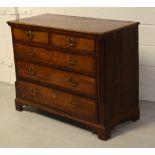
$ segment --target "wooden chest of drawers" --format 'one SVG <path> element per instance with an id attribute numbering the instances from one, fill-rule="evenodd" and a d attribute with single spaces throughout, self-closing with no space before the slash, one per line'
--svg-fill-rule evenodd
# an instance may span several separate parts
<path id="1" fill-rule="evenodd" d="M 68 16 L 58 15 L 46 14 L 14 21 L 10 21 L 7 23 L 11 26 L 13 42 L 16 73 L 16 95 L 15 104 L 17 110 L 22 111 L 24 106 L 33 106 L 81 123 L 87 126 L 97 133 L 99 138 L 106 141 L 110 136 L 110 133 L 114 126 L 125 120 L 131 120 L 135 121 L 139 119 L 138 88 L 138 69 L 138 27 L 139 23 L 135 22 L 108 20 L 88 18 Z"/>

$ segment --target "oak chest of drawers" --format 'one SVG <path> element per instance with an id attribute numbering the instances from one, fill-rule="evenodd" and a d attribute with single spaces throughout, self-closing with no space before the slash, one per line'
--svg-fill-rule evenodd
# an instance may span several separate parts
<path id="1" fill-rule="evenodd" d="M 135 22 L 109 20 L 59 15 L 46 14 L 9 22 L 8 23 L 11 27 L 12 33 L 16 74 L 16 95 L 15 104 L 17 110 L 22 111 L 24 106 L 33 106 L 63 117 L 79 122 L 88 127 L 98 134 L 98 137 L 103 140 L 107 140 L 110 136 L 110 133 L 114 126 L 125 120 L 131 120 L 135 121 L 139 119 L 138 88 L 138 27 L 139 23 Z"/>

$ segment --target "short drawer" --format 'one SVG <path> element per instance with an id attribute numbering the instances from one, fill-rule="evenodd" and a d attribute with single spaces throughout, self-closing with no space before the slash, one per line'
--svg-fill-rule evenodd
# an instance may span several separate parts
<path id="1" fill-rule="evenodd" d="M 76 49 L 81 51 L 94 52 L 95 50 L 95 41 L 93 39 L 85 38 L 77 37 L 75 36 L 63 35 L 55 33 L 53 33 L 52 36 L 52 42 L 53 46 L 61 47 L 63 48 Z"/>
<path id="2" fill-rule="evenodd" d="M 71 54 L 58 51 L 54 50 L 49 50 L 41 48 L 34 47 L 21 44 L 15 44 L 15 48 L 16 54 L 18 58 L 22 58 L 34 61 L 38 61 L 44 63 L 58 66 L 62 67 L 76 71 L 85 73 L 93 75 L 95 75 L 96 71 L 96 61 L 94 57 L 81 55 L 75 54 Z"/>
<path id="3" fill-rule="evenodd" d="M 48 44 L 48 34 L 47 32 L 35 30 L 27 29 L 14 28 L 13 30 L 14 36 L 15 39 L 20 40 L 31 42 L 36 42 L 41 43 Z"/>
<path id="4" fill-rule="evenodd" d="M 17 87 L 18 91 L 17 97 L 25 99 L 30 100 L 44 106 L 44 107 L 48 107 L 54 109 L 59 110 L 65 113 L 75 116 L 85 119 L 91 120 L 92 121 L 96 121 L 97 119 L 97 106 L 96 101 L 92 100 L 90 100 L 77 96 L 67 93 L 61 92 L 63 91 L 58 91 L 58 90 L 45 87 L 31 83 L 22 81 L 18 81 L 17 83 Z"/>
<path id="5" fill-rule="evenodd" d="M 70 72 L 60 70 L 49 67 L 46 67 L 30 63 L 27 63 L 19 61 L 17 63 L 17 69 L 18 77 L 22 77 L 31 79 L 37 81 L 41 82 L 45 82 L 48 84 L 50 84 L 67 89 L 74 91 L 79 92 L 83 94 L 94 96 L 96 96 L 96 80 L 93 78 L 86 76 Z"/>

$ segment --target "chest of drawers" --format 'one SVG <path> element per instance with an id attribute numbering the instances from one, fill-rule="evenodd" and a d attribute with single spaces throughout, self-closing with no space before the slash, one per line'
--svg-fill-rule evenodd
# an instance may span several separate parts
<path id="1" fill-rule="evenodd" d="M 78 122 L 88 127 L 98 134 L 98 137 L 103 140 L 110 138 L 110 132 L 117 124 L 125 120 L 131 120 L 135 121 L 139 119 L 138 88 L 138 27 L 139 23 L 135 22 L 123 21 L 107 20 L 91 18 L 78 17 L 47 14 L 41 15 L 9 22 L 8 23 L 11 27 L 13 43 L 16 74 L 16 96 L 15 103 L 17 111 L 22 111 L 24 106 L 32 106 Z"/>

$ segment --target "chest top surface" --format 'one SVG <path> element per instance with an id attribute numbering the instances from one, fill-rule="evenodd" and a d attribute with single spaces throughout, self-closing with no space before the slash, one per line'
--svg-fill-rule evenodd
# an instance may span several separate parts
<path id="1" fill-rule="evenodd" d="M 138 22 L 126 21 L 113 20 L 103 19 L 91 18 L 83 17 L 71 16 L 52 14 L 42 14 L 44 15 L 32 16 L 34 17 L 24 18 L 19 20 L 9 21 L 8 24 L 11 25 L 24 25 L 37 26 L 45 28 L 50 28 L 67 30 L 72 31 L 82 32 L 85 33 L 102 34 L 107 32 L 112 31 L 126 27 L 132 25 L 139 24 Z"/>

